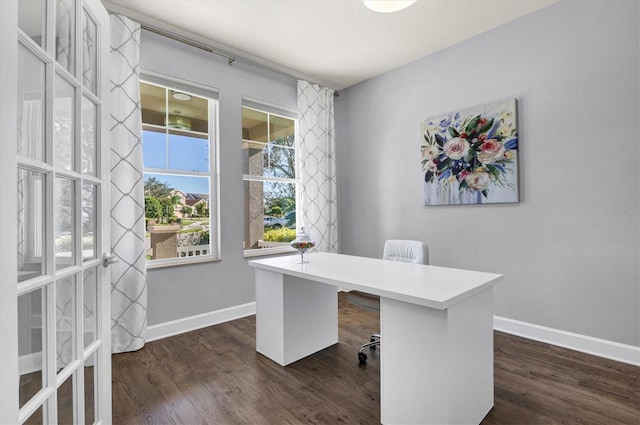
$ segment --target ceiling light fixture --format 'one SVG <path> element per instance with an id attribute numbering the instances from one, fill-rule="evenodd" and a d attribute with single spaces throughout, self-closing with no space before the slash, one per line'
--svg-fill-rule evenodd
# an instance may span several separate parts
<path id="1" fill-rule="evenodd" d="M 172 91 L 172 97 L 177 100 L 186 101 L 192 100 L 191 99 L 191 95 L 182 92 L 178 92 L 174 91 L 173 93 Z"/>
<path id="2" fill-rule="evenodd" d="M 165 121 L 166 126 L 173 129 L 186 130 L 191 130 L 192 124 L 191 119 L 180 115 L 169 115 Z M 178 112 L 180 111 L 175 111 Z"/>
<path id="3" fill-rule="evenodd" d="M 412 5 L 416 0 L 408 0 L 410 1 L 402 0 L 363 0 L 363 2 L 367 8 L 376 12 L 384 13 L 388 13 L 395 12 L 402 10 Z"/>

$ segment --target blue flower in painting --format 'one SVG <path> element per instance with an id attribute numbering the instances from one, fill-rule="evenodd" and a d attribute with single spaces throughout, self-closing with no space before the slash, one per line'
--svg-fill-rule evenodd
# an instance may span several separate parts
<path id="1" fill-rule="evenodd" d="M 461 116 L 460 113 L 456 113 L 454 116 L 454 120 L 457 120 L 455 121 L 459 120 L 460 116 Z"/>
<path id="2" fill-rule="evenodd" d="M 440 173 L 439 177 L 438 175 L 438 180 L 444 180 L 448 179 L 451 175 L 451 170 L 449 169 L 446 170 Z"/>
<path id="3" fill-rule="evenodd" d="M 448 128 L 451 124 L 451 119 L 450 117 L 442 120 L 441 119 L 439 126 L 443 128 Z"/>

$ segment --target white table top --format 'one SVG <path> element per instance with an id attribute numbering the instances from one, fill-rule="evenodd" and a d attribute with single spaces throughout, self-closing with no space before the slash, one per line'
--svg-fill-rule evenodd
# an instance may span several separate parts
<path id="1" fill-rule="evenodd" d="M 370 258 L 328 253 L 315 253 L 304 255 L 308 263 L 300 264 L 300 255 L 295 255 L 249 261 L 249 265 L 255 267 L 337 286 L 347 291 L 356 290 L 383 297 L 443 310 L 470 296 L 489 288 L 502 279 L 504 275 L 425 265 L 406 263 Z"/>

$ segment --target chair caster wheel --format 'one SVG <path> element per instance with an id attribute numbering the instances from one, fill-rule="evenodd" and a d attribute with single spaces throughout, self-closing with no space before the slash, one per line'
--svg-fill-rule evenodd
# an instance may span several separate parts
<path id="1" fill-rule="evenodd" d="M 364 365 L 362 364 L 366 364 L 367 357 L 366 354 L 362 353 L 358 353 L 358 356 L 359 364 Z"/>

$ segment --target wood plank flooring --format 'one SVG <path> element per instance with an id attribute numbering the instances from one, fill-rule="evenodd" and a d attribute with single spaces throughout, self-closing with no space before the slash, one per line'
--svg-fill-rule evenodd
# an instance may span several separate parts
<path id="1" fill-rule="evenodd" d="M 284 368 L 255 352 L 255 316 L 249 317 L 150 343 L 138 352 L 113 355 L 113 424 L 224 424 L 380 424 L 379 358 L 376 351 L 371 352 L 366 366 L 358 366 L 357 349 L 379 326 L 378 315 L 351 305 L 344 295 L 339 295 L 339 344 L 333 346 Z M 482 423 L 487 425 L 504 424 L 640 424 L 640 368 L 496 332 L 495 337 L 495 406 Z"/>

